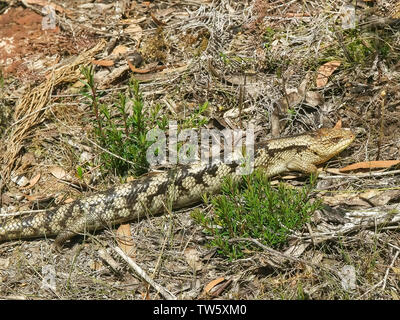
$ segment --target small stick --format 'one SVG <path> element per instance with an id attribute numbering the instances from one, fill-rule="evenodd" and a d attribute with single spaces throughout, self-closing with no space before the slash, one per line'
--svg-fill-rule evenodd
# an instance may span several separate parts
<path id="1" fill-rule="evenodd" d="M 98 249 L 98 254 L 101 259 L 107 263 L 116 274 L 121 274 L 121 268 L 120 266 L 105 249 L 100 249 L 99 251 Z"/>
<path id="2" fill-rule="evenodd" d="M 370 292 L 376 289 L 383 281 L 382 279 L 381 281 L 380 281 L 368 290 L 362 294 L 362 295 L 357 298 L 360 299 L 366 295 Z"/>
<path id="3" fill-rule="evenodd" d="M 316 243 L 313 231 L 311 227 L 310 223 L 306 223 L 307 228 L 309 232 L 310 238 L 312 242 L 313 246 L 317 245 L 316 244 Z"/>
<path id="4" fill-rule="evenodd" d="M 384 121 L 385 107 L 385 103 L 386 91 L 384 90 L 382 90 L 380 96 L 381 94 L 382 100 L 381 109 L 380 130 L 379 139 L 377 145 L 378 149 L 377 151 L 376 160 L 378 160 L 380 159 L 381 147 L 383 139 L 384 131 Z"/>
<path id="5" fill-rule="evenodd" d="M 383 281 L 382 290 L 385 290 L 387 280 L 389 273 L 389 271 L 393 266 L 400 252 L 399 250 L 397 250 L 393 259 L 390 265 L 386 270 L 385 275 Z"/>
<path id="6" fill-rule="evenodd" d="M 325 174 L 320 174 L 319 173 L 318 178 L 323 179 L 332 179 L 351 178 L 356 179 L 361 178 L 365 178 L 377 176 L 381 176 L 392 175 L 400 173 L 400 170 L 391 170 L 393 171 L 378 172 L 374 172 L 362 173 L 355 175 L 337 175 L 329 176 Z"/>
<path id="7" fill-rule="evenodd" d="M 171 293 L 166 289 L 154 281 L 147 275 L 143 269 L 142 269 L 128 256 L 118 247 L 113 247 L 114 251 L 116 251 L 128 264 L 140 277 L 148 283 L 160 293 L 165 299 L 170 300 L 177 300 L 176 296 Z"/>
<path id="8" fill-rule="evenodd" d="M 244 241 L 251 242 L 258 246 L 269 253 L 275 256 L 286 259 L 301 263 L 312 267 L 321 269 L 327 271 L 328 271 L 337 276 L 338 276 L 338 272 L 335 270 L 331 268 L 327 267 L 299 258 L 294 257 L 290 255 L 277 251 L 264 245 L 257 240 L 252 238 L 234 238 L 229 240 L 229 242 L 239 242 Z"/>
<path id="9" fill-rule="evenodd" d="M 342 33 L 339 31 L 338 30 L 335 34 L 339 44 L 341 47 L 346 58 L 349 63 L 354 62 L 354 61 L 349 52 L 347 48 L 344 44 L 344 41 Z"/>
<path id="10" fill-rule="evenodd" d="M 169 222 L 168 233 L 164 239 L 159 256 L 153 273 L 151 278 L 154 279 L 154 278 L 157 274 L 161 265 L 162 260 L 166 245 L 167 241 L 170 237 L 172 233 L 172 215 L 171 210 L 169 210 L 166 206 L 164 202 L 162 202 L 163 205 L 165 209 L 169 214 L 170 220 Z M 149 284 L 146 291 L 148 293 L 150 286 Z"/>

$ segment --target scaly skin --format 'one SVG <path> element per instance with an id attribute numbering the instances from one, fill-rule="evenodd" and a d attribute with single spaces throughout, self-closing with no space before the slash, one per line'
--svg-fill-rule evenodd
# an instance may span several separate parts
<path id="1" fill-rule="evenodd" d="M 222 163 L 210 165 L 200 164 L 180 167 L 160 174 L 150 175 L 116 187 L 104 192 L 92 195 L 86 198 L 32 215 L 18 217 L 0 224 L 0 242 L 15 239 L 56 236 L 55 245 L 60 248 L 65 241 L 78 234 L 82 234 L 129 221 L 135 221 L 147 215 L 153 215 L 163 213 L 167 204 L 172 204 L 172 209 L 178 209 L 201 201 L 203 193 L 213 194 L 218 192 L 225 177 L 230 176 L 234 179 L 239 179 L 240 175 L 235 172 L 239 164 L 235 162 L 229 164 Z M 268 140 L 255 146 L 254 167 L 260 168 L 270 177 L 286 171 L 298 171 L 308 173 L 316 172 L 316 165 L 323 163 L 336 155 L 349 146 L 354 139 L 354 135 L 350 130 L 334 129 L 323 129 L 299 135 Z"/>

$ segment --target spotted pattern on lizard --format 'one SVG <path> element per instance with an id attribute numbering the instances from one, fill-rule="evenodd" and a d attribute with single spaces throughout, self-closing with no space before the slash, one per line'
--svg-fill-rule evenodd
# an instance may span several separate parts
<path id="1" fill-rule="evenodd" d="M 225 178 L 229 176 L 237 181 L 241 176 L 237 172 L 239 162 L 231 163 L 197 164 L 181 166 L 162 173 L 149 175 L 133 181 L 64 205 L 28 216 L 22 216 L 0 223 L 0 241 L 31 238 L 56 236 L 55 244 L 59 247 L 67 240 L 78 234 L 83 234 L 118 224 L 165 212 L 167 204 L 171 204 L 173 210 L 189 206 L 200 201 L 204 193 L 213 194 L 218 192 Z M 316 165 L 325 162 L 345 149 L 354 139 L 354 134 L 349 130 L 332 128 L 334 129 L 320 129 L 316 131 L 293 136 L 273 139 L 255 145 L 254 167 L 262 169 L 266 175 L 270 177 L 286 171 L 299 171 L 307 173 L 316 172 Z"/>

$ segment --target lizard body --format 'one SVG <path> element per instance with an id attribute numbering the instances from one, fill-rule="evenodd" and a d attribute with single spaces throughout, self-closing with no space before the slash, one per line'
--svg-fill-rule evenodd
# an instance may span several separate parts
<path id="1" fill-rule="evenodd" d="M 32 215 L 22 216 L 0 223 L 0 242 L 15 239 L 56 236 L 55 244 L 59 247 L 67 240 L 78 234 L 82 234 L 117 224 L 139 219 L 148 215 L 158 214 L 164 211 L 167 203 L 171 203 L 173 209 L 182 208 L 201 201 L 201 197 L 205 193 L 211 194 L 219 191 L 225 177 L 230 176 L 236 180 L 240 177 L 235 170 L 241 165 L 234 161 L 228 164 L 224 163 L 183 166 L 161 173 L 147 176 L 133 181 L 70 203 Z M 254 167 L 262 169 L 268 178 L 286 171 L 299 171 L 307 173 L 317 172 L 316 165 L 323 163 L 344 150 L 354 139 L 354 135 L 350 130 L 332 128 L 319 130 L 294 136 L 272 139 L 255 145 Z"/>

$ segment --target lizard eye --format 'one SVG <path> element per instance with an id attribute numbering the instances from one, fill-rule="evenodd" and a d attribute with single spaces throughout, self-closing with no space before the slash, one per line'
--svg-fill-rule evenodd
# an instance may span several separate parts
<path id="1" fill-rule="evenodd" d="M 329 140 L 331 143 L 336 144 L 342 140 L 342 138 L 340 137 L 331 137 Z"/>

